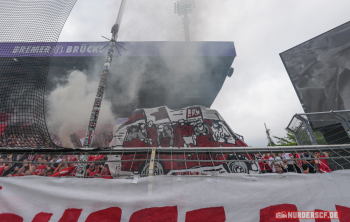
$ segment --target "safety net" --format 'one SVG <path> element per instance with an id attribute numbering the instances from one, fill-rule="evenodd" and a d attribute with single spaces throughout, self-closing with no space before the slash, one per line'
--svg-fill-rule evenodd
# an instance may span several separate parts
<path id="1" fill-rule="evenodd" d="M 53 53 L 60 33 L 72 9 L 77 0 L 2 0 L 0 3 L 0 24 L 1 28 L 0 37 L 0 134 L 1 138 L 0 143 L 0 147 L 8 147 L 15 148 L 19 147 L 38 148 L 45 147 L 58 148 L 51 140 L 45 123 L 44 106 L 44 97 L 45 87 L 51 59 Z"/>

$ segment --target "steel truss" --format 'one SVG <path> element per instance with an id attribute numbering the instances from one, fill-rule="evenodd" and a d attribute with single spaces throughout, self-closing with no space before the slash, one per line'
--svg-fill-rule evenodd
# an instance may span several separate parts
<path id="1" fill-rule="evenodd" d="M 298 145 L 305 145 L 338 144 L 346 144 L 350 143 L 350 110 L 342 110 L 340 111 L 319 112 L 313 113 L 307 113 L 295 114 L 288 125 L 286 129 L 293 133 L 295 135 Z M 316 135 L 319 137 L 316 140 Z"/>

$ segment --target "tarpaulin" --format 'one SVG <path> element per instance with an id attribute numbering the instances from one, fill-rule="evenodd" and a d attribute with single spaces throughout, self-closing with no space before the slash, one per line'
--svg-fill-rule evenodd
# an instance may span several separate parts
<path id="1" fill-rule="evenodd" d="M 350 215 L 350 170 L 344 170 L 325 174 L 301 174 L 289 173 L 280 175 L 276 174 L 253 175 L 241 174 L 228 174 L 217 176 L 158 176 L 133 179 L 116 179 L 112 180 L 96 179 L 61 178 L 49 178 L 34 176 L 11 178 L 0 178 L 0 221 L 38 221 L 126 221 L 147 221 L 158 222 L 162 221 L 185 222 L 199 221 L 203 222 L 244 221 L 264 222 L 285 221 L 300 221 L 292 220 L 274 219 L 275 210 L 286 210 L 309 211 L 321 210 L 326 211 L 341 211 L 341 222 L 349 221 Z M 316 220 L 300 220 L 305 222 Z"/>

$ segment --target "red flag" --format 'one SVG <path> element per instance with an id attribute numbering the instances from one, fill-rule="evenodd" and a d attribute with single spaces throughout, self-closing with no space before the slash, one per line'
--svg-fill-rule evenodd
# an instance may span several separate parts
<path id="1" fill-rule="evenodd" d="M 69 167 L 67 168 L 66 168 L 58 172 L 51 176 L 51 177 L 55 177 L 68 176 L 73 172 L 76 167 Z"/>
<path id="2" fill-rule="evenodd" d="M 159 112 L 151 113 L 150 115 L 155 117 L 155 121 L 163 119 L 167 119 L 168 118 L 168 114 L 165 108 L 166 107 L 161 107 L 163 108 L 159 108 L 158 111 Z"/>

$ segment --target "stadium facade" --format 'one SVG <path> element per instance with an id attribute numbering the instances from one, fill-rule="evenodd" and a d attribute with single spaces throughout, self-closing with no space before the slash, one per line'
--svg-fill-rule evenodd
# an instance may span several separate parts
<path id="1" fill-rule="evenodd" d="M 350 21 L 344 24 L 292 48 L 280 54 L 283 62 L 294 87 L 305 112 L 320 112 L 325 111 L 350 109 L 350 65 L 349 61 L 350 55 Z"/>
<path id="2" fill-rule="evenodd" d="M 350 57 L 350 21 L 335 28 L 281 53 L 280 55 L 286 69 L 305 113 L 319 113 L 305 116 L 306 117 L 313 131 L 322 133 L 327 143 L 329 144 L 350 143 L 349 124 L 350 116 L 348 112 L 342 112 L 341 115 L 345 122 L 339 121 L 331 111 L 350 110 L 350 65 L 349 61 Z M 290 130 L 300 131 L 297 126 Z"/>

